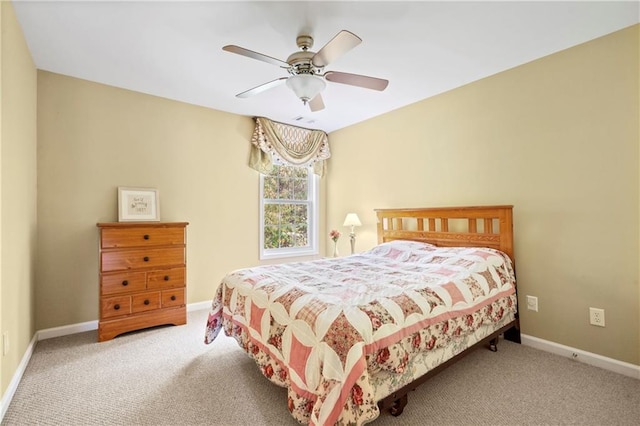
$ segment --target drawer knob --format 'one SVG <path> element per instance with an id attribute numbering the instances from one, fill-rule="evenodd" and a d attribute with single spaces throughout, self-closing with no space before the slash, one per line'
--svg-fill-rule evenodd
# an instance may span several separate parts
<path id="1" fill-rule="evenodd" d="M 146 256 L 142 259 L 146 262 L 150 261 L 149 260 L 149 257 L 147 256 Z"/>
<path id="2" fill-rule="evenodd" d="M 170 276 L 169 275 L 165 275 L 164 278 L 165 281 L 169 281 L 170 280 Z"/>
<path id="3" fill-rule="evenodd" d="M 147 299 L 144 300 L 144 305 L 149 305 L 150 301 Z"/>
<path id="4" fill-rule="evenodd" d="M 142 237 L 146 240 L 149 240 L 150 236 L 147 234 L 146 234 Z"/>
<path id="5" fill-rule="evenodd" d="M 120 309 L 120 305 L 119 304 L 115 304 L 114 307 L 115 310 L 119 310 Z"/>
<path id="6" fill-rule="evenodd" d="M 172 301 L 175 301 L 176 300 L 176 296 L 174 295 L 172 295 L 171 298 Z"/>
<path id="7" fill-rule="evenodd" d="M 128 281 L 129 280 L 124 280 L 123 282 L 122 280 L 122 285 L 125 286 L 127 286 L 129 284 Z"/>

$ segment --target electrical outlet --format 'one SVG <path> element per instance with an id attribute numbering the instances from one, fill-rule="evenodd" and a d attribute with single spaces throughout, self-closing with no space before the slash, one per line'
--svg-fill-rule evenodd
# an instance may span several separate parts
<path id="1" fill-rule="evenodd" d="M 9 352 L 9 333 L 8 331 L 4 331 L 2 336 L 3 356 L 6 356 Z"/>
<path id="2" fill-rule="evenodd" d="M 532 310 L 536 312 L 538 311 L 538 298 L 534 296 L 531 296 L 527 295 L 527 308 L 528 310 Z"/>
<path id="3" fill-rule="evenodd" d="M 590 324 L 596 326 L 605 327 L 605 313 L 604 309 L 590 307 L 589 309 L 590 317 Z"/>

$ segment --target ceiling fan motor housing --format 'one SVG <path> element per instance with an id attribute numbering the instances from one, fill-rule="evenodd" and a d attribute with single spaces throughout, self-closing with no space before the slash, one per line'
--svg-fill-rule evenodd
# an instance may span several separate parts
<path id="1" fill-rule="evenodd" d="M 294 75 L 305 74 L 310 74 L 312 75 L 321 74 L 324 67 L 318 67 L 313 65 L 312 59 L 315 54 L 315 52 L 307 50 L 303 50 L 294 53 L 289 56 L 286 61 L 290 66 L 288 70 L 290 74 Z"/>

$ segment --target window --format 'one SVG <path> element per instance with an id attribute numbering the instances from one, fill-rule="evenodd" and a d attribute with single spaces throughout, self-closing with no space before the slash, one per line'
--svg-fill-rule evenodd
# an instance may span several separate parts
<path id="1" fill-rule="evenodd" d="M 260 252 L 260 259 L 264 259 L 284 257 L 314 255 L 318 254 L 317 222 L 318 188 L 318 178 L 309 167 L 302 167 L 275 165 L 269 175 L 260 174 L 261 223 Z"/>

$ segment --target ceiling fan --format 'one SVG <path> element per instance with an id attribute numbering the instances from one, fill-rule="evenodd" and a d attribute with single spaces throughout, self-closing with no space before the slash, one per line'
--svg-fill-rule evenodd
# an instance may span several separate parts
<path id="1" fill-rule="evenodd" d="M 326 86 L 325 80 L 332 82 L 361 87 L 381 91 L 388 87 L 388 80 L 372 77 L 335 71 L 323 71 L 326 66 L 362 42 L 358 36 L 346 30 L 342 30 L 322 48 L 317 53 L 309 50 L 313 45 L 313 38 L 308 35 L 301 35 L 296 38 L 296 42 L 301 51 L 294 52 L 284 61 L 253 51 L 234 45 L 223 46 L 223 50 L 245 56 L 279 66 L 289 72 L 290 77 L 282 77 L 260 85 L 236 95 L 240 98 L 250 97 L 285 83 L 304 104 L 308 103 L 311 111 L 318 111 L 324 109 L 324 104 L 321 93 Z"/>

